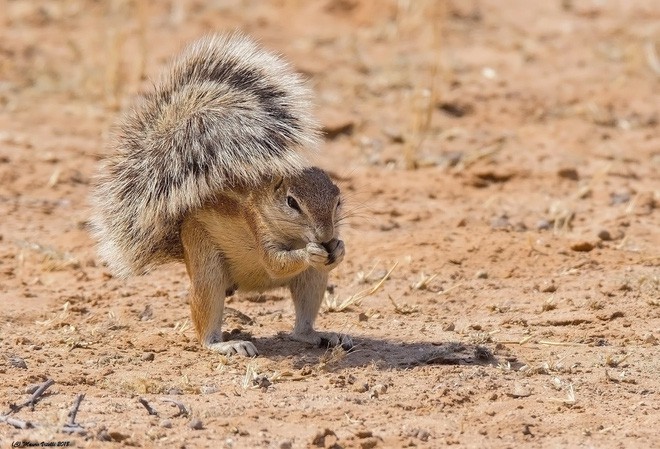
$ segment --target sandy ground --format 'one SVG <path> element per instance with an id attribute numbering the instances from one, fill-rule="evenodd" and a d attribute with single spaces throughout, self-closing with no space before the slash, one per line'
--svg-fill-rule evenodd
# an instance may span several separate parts
<path id="1" fill-rule="evenodd" d="M 23 430 L 0 421 L 0 443 L 56 443 L 87 447 L 345 447 L 658 447 L 660 302 L 660 8 L 655 0 L 565 0 L 561 1 L 483 0 L 441 2 L 281 1 L 156 2 L 28 1 L 0 1 L 0 368 L 0 414 L 29 400 L 35 385 L 54 380 L 33 408 L 25 406 L 10 416 L 35 427 Z M 98 259 L 87 231 L 89 188 L 99 158 L 107 153 L 108 131 L 119 113 L 178 50 L 193 39 L 211 31 L 241 29 L 282 54 L 312 81 L 327 137 L 316 162 L 336 175 L 353 215 L 343 231 L 348 257 L 332 274 L 333 287 L 317 323 L 320 328 L 350 333 L 358 344 L 355 352 L 327 351 L 287 340 L 294 312 L 285 291 L 232 297 L 225 328 L 232 336 L 249 337 L 262 352 L 259 358 L 224 357 L 198 347 L 186 303 L 188 280 L 182 266 L 173 265 L 125 282 L 114 278 Z M 71 434 L 63 431 L 77 395 L 84 394 Z M 143 399 L 155 410 L 152 416 L 138 400 Z"/>

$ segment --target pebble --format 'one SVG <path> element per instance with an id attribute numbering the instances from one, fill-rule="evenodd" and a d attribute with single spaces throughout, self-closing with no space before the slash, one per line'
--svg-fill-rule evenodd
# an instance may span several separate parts
<path id="1" fill-rule="evenodd" d="M 200 392 L 203 394 L 212 394 L 217 392 L 218 390 L 218 388 L 216 386 L 212 385 L 204 385 L 200 388 Z"/>
<path id="2" fill-rule="evenodd" d="M 478 270 L 475 276 L 478 279 L 487 279 L 488 277 L 488 272 L 484 270 Z"/>
<path id="3" fill-rule="evenodd" d="M 292 449 L 292 442 L 288 440 L 284 440 L 286 441 L 282 441 L 279 446 L 280 449 Z"/>
<path id="4" fill-rule="evenodd" d="M 201 420 L 196 418 L 195 418 L 191 420 L 189 424 L 189 427 L 194 430 L 199 430 L 203 429 L 203 424 Z"/>
<path id="5" fill-rule="evenodd" d="M 575 181 L 579 180 L 579 174 L 576 168 L 569 167 L 568 168 L 564 168 L 560 169 L 557 173 L 559 177 L 570 180 Z"/>
<path id="6" fill-rule="evenodd" d="M 610 232 L 607 230 L 604 229 L 600 231 L 597 233 L 599 239 L 603 241 L 608 241 L 612 240 L 612 238 Z"/>
<path id="7" fill-rule="evenodd" d="M 522 385 L 523 384 L 516 383 L 514 387 L 513 393 L 509 393 L 510 396 L 515 398 L 519 398 L 531 396 L 531 391 L 527 388 Z"/>
<path id="8" fill-rule="evenodd" d="M 541 292 L 548 293 L 552 293 L 556 291 L 557 287 L 554 283 L 554 281 L 545 281 L 539 288 L 540 293 Z"/>
<path id="9" fill-rule="evenodd" d="M 450 332 L 455 330 L 455 324 L 453 323 L 447 323 L 442 326 L 442 330 L 446 332 Z"/>
<path id="10" fill-rule="evenodd" d="M 630 200 L 631 196 L 629 192 L 620 192 L 618 193 L 611 193 L 610 196 L 610 205 L 616 205 L 626 203 Z"/>
<path id="11" fill-rule="evenodd" d="M 658 338 L 653 335 L 653 334 L 649 334 L 644 337 L 643 341 L 648 344 L 657 345 L 658 343 Z"/>
<path id="12" fill-rule="evenodd" d="M 166 429 L 172 428 L 172 424 L 171 420 L 167 419 L 164 419 L 159 422 L 159 426 L 163 428 L 168 428 Z"/>
<path id="13" fill-rule="evenodd" d="M 378 444 L 378 439 L 374 438 L 375 437 L 371 437 L 360 441 L 360 448 L 363 449 L 370 449 L 376 447 Z"/>
<path id="14" fill-rule="evenodd" d="M 430 434 L 427 430 L 415 428 L 408 433 L 409 436 L 416 438 L 424 442 L 425 442 L 429 439 L 430 435 Z"/>
<path id="15" fill-rule="evenodd" d="M 579 252 L 588 252 L 594 249 L 594 244 L 588 241 L 579 241 L 574 243 L 570 246 L 571 250 Z"/>
<path id="16" fill-rule="evenodd" d="M 26 363 L 24 359 L 18 356 L 13 356 L 9 358 L 9 364 L 13 367 L 17 368 L 26 369 L 28 368 Z"/>
<path id="17" fill-rule="evenodd" d="M 511 227 L 511 224 L 507 215 L 503 215 L 496 217 L 491 220 L 491 228 L 496 230 L 503 229 L 507 229 Z"/>
<path id="18" fill-rule="evenodd" d="M 549 220 L 543 219 L 542 219 L 538 221 L 536 225 L 537 230 L 548 230 L 552 228 L 552 224 Z"/>
<path id="19" fill-rule="evenodd" d="M 155 357 L 155 354 L 152 352 L 147 352 L 142 354 L 141 359 L 143 361 L 153 361 Z"/>

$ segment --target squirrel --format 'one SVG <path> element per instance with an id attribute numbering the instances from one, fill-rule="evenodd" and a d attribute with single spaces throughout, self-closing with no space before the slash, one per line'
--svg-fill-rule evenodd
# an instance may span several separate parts
<path id="1" fill-rule="evenodd" d="M 91 231 L 98 242 L 99 255 L 118 278 L 142 274 L 157 266 L 170 261 L 184 261 L 190 281 L 189 301 L 192 320 L 201 345 L 224 354 L 259 355 L 255 345 L 248 341 L 223 341 L 221 329 L 225 297 L 238 290 L 259 292 L 278 287 L 289 287 L 295 308 L 295 323 L 291 338 L 319 346 L 341 346 L 348 351 L 353 345 L 350 336 L 313 329 L 327 287 L 328 275 L 344 258 L 345 247 L 337 232 L 342 213 L 341 192 L 326 172 L 307 163 L 308 152 L 319 144 L 320 129 L 311 112 L 310 90 L 303 79 L 283 60 L 242 34 L 212 35 L 193 43 L 176 59 L 149 92 L 142 94 L 134 107 L 123 115 L 114 134 L 112 152 L 102 163 L 92 191 Z"/>

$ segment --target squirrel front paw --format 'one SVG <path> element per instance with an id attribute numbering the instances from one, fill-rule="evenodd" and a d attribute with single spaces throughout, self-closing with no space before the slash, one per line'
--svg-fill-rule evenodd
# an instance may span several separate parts
<path id="1" fill-rule="evenodd" d="M 343 259 L 345 254 L 345 250 L 344 241 L 337 239 L 333 239 L 328 242 L 321 244 L 312 242 L 307 244 L 306 249 L 308 256 L 308 260 L 310 265 L 318 270 L 325 271 L 329 271 L 336 267 Z"/>

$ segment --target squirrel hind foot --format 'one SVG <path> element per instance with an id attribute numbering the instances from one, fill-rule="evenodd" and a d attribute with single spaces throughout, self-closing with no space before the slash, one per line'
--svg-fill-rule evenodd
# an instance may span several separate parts
<path id="1" fill-rule="evenodd" d="M 205 344 L 206 348 L 224 355 L 229 355 L 236 354 L 248 357 L 254 357 L 258 356 L 258 351 L 252 342 L 237 340 L 232 341 L 209 343 Z"/>

